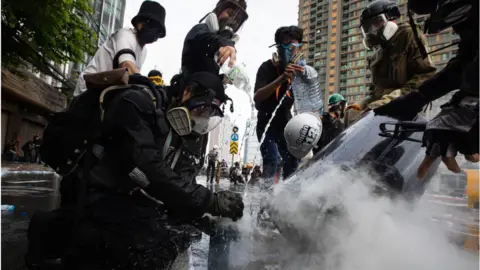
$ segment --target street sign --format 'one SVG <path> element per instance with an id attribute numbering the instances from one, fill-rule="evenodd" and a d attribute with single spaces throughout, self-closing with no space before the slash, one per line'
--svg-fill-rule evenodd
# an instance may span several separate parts
<path id="1" fill-rule="evenodd" d="M 233 127 L 233 132 L 236 133 L 238 132 L 238 127 L 236 126 Z"/>
<path id="2" fill-rule="evenodd" d="M 232 141 L 231 143 L 230 141 L 230 154 L 237 154 L 238 152 L 238 142 L 236 142 Z"/>
<path id="3" fill-rule="evenodd" d="M 238 134 L 234 133 L 231 135 L 231 140 L 235 142 L 238 141 L 239 137 Z"/>

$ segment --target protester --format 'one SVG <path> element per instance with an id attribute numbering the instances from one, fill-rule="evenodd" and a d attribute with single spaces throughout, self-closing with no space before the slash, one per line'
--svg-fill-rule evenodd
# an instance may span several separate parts
<path id="1" fill-rule="evenodd" d="M 109 102 L 103 104 L 104 113 L 99 140 L 70 174 L 65 175 L 61 183 L 61 207 L 53 212 L 36 214 L 32 218 L 28 234 L 29 248 L 26 260 L 30 268 L 56 255 L 61 257 L 66 269 L 167 269 L 179 253 L 183 251 L 191 244 L 191 235 L 195 233 L 194 221 L 207 213 L 235 220 L 242 217 L 243 205 L 241 196 L 229 191 L 221 191 L 214 193 L 205 187 L 191 182 L 179 175 L 176 165 L 183 141 L 182 137 L 194 132 L 205 135 L 219 124 L 224 114 L 221 106 L 227 99 L 221 78 L 208 72 L 200 72 L 187 76 L 184 87 L 172 89 L 175 95 L 166 101 L 148 78 L 137 75 L 130 76 L 130 86 L 121 91 L 113 92 L 105 97 Z M 82 94 L 70 109 L 70 114 L 78 106 L 83 109 L 85 100 Z M 79 190 L 86 190 L 86 197 L 79 196 Z M 44 142 L 50 142 L 44 132 Z M 59 126 L 50 128 L 59 131 Z"/>
<path id="2" fill-rule="evenodd" d="M 219 161 L 218 160 L 219 156 L 218 147 L 217 145 L 214 145 L 211 151 L 209 152 L 208 157 L 207 176 L 207 182 L 213 183 L 213 179 L 215 175 L 216 176 L 217 173 L 216 166 Z"/>
<path id="3" fill-rule="evenodd" d="M 368 67 L 372 74 L 372 82 L 369 95 L 359 104 L 362 109 L 368 108 L 373 109 L 387 103 L 398 96 L 406 94 L 417 89 L 422 82 L 434 75 L 436 69 L 429 58 L 422 58 L 414 32 L 418 32 L 418 40 L 426 47 L 426 38 L 418 27 L 414 29 L 409 23 L 403 22 L 396 22 L 401 16 L 399 8 L 394 2 L 386 0 L 377 0 L 370 3 L 362 12 L 360 18 L 360 28 L 364 37 L 363 41 L 366 48 L 373 51 L 372 55 L 368 57 Z M 352 123 L 362 112 L 357 110 L 352 110 L 347 115 L 346 123 Z"/>
<path id="4" fill-rule="evenodd" d="M 277 28 L 275 35 L 275 42 L 277 51 L 273 58 L 262 63 L 257 72 L 256 81 L 254 91 L 254 98 L 255 106 L 258 111 L 257 118 L 257 137 L 260 142 L 263 135 L 266 136 L 260 148 L 263 161 L 263 175 L 268 181 L 274 177 L 279 161 L 279 154 L 283 161 L 283 178 L 285 179 L 297 169 L 299 160 L 289 153 L 283 133 L 277 131 L 283 131 L 288 121 L 292 118 L 291 109 L 293 105 L 293 98 L 288 90 L 292 79 L 297 71 L 303 72 L 303 67 L 290 63 L 293 57 L 299 52 L 302 45 L 303 30 L 295 26 Z M 287 95 L 274 116 L 273 113 L 283 95 Z M 269 129 L 266 128 L 268 121 L 273 117 Z"/>
<path id="5" fill-rule="evenodd" d="M 420 14 L 431 14 L 427 26 L 427 33 L 437 33 L 450 27 L 460 36 L 459 52 L 449 61 L 446 67 L 434 76 L 419 86 L 418 90 L 410 93 L 374 110 L 376 114 L 389 116 L 404 120 L 411 120 L 430 102 L 452 91 L 459 89 L 448 103 L 444 104 L 440 113 L 427 124 L 423 139 L 423 144 L 426 148 L 426 155 L 417 172 L 417 177 L 423 179 L 434 162 L 440 157 L 449 170 L 457 173 L 461 171 L 455 159 L 458 152 L 465 155 L 466 159 L 472 162 L 479 162 L 479 130 L 478 126 L 479 96 L 478 92 L 479 88 L 479 48 L 478 1 L 474 0 L 464 1 L 460 3 L 454 2 L 409 0 L 408 3 L 413 12 Z"/>
<path id="6" fill-rule="evenodd" d="M 220 67 L 229 57 L 229 66 L 235 64 L 236 58 L 235 39 L 239 39 L 236 33 L 247 19 L 246 6 L 245 0 L 219 0 L 213 11 L 209 13 L 196 25 L 188 32 L 185 38 L 182 54 L 181 67 L 181 74 L 175 75 L 172 84 L 182 84 L 183 78 L 195 72 L 205 71 L 218 76 Z M 205 163 L 205 158 L 207 151 L 208 135 L 203 135 L 193 134 L 185 138 L 184 151 L 179 158 L 178 166 L 183 168 L 182 172 L 182 176 L 188 178 L 191 182 L 195 182 L 203 164 Z M 218 55 L 218 61 L 215 60 L 215 55 Z M 197 164 L 193 168 L 191 164 Z"/>
<path id="7" fill-rule="evenodd" d="M 147 75 L 150 80 L 158 87 L 160 87 L 164 86 L 164 82 L 161 71 L 156 70 L 151 70 Z"/>
<path id="8" fill-rule="evenodd" d="M 166 13 L 164 7 L 158 3 L 153 1 L 144 1 L 141 6 L 137 15 L 133 18 L 131 22 L 134 28 L 122 28 L 112 35 L 98 50 L 83 72 L 79 76 L 74 94 L 75 97 L 87 90 L 83 75 L 111 70 L 117 68 L 126 68 L 130 74 L 140 73 L 143 64 L 147 54 L 145 45 L 156 42 L 160 38 L 164 38 L 166 34 L 165 21 L 165 17 Z"/>

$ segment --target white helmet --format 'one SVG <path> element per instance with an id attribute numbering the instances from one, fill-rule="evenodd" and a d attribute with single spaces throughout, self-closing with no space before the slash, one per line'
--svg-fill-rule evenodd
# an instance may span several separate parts
<path id="1" fill-rule="evenodd" d="M 287 124 L 284 131 L 284 135 L 287 145 L 289 152 L 295 157 L 300 159 L 306 156 L 313 148 L 319 140 L 322 132 L 322 123 L 320 117 L 313 113 L 308 112 L 295 115 Z"/>
<path id="2" fill-rule="evenodd" d="M 217 150 L 218 148 L 217 144 L 216 146 L 215 144 L 213 147 L 214 150 Z"/>

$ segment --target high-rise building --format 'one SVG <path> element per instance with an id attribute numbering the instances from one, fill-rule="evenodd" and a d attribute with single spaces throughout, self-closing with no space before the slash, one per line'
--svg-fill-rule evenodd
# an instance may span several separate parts
<path id="1" fill-rule="evenodd" d="M 368 92 L 372 81 L 370 72 L 367 68 L 367 58 L 372 52 L 366 50 L 363 44 L 363 37 L 359 27 L 361 11 L 373 0 L 299 0 L 299 25 L 304 31 L 304 47 L 307 58 L 307 63 L 315 68 L 319 73 L 319 78 L 322 86 L 327 96 L 336 92 L 344 95 L 350 102 L 361 101 Z M 428 51 L 436 50 L 458 39 L 450 28 L 438 34 L 427 35 L 428 43 Z M 430 56 L 438 69 L 442 69 L 450 58 L 456 53 L 458 49 L 454 46 L 431 54 Z M 406 0 L 396 0 L 402 15 L 398 21 L 408 21 Z M 423 16 L 415 19 L 421 26 L 427 17 Z"/>

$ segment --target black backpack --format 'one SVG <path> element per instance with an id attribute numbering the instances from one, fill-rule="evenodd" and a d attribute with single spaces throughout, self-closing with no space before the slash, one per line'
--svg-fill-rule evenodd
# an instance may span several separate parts
<path id="1" fill-rule="evenodd" d="M 59 175 L 66 176 L 75 170 L 85 154 L 87 150 L 92 148 L 94 143 L 97 143 L 101 136 L 101 128 L 103 113 L 102 105 L 112 98 L 118 93 L 130 89 L 138 89 L 143 92 L 148 88 L 153 100 L 157 101 L 157 108 L 164 107 L 166 100 L 164 91 L 156 91 L 152 90 L 152 84 L 148 85 L 149 81 L 148 78 L 142 76 L 142 85 L 133 84 L 113 85 L 99 85 L 91 86 L 87 83 L 88 90 L 73 99 L 66 109 L 62 112 L 54 113 L 49 117 L 48 122 L 43 134 L 43 143 L 40 148 L 40 153 L 42 161 L 56 171 Z M 139 75 L 133 75 L 128 78 L 128 82 L 132 84 L 132 77 L 137 76 L 135 79 L 138 84 Z M 99 74 L 109 74 L 109 72 L 96 73 Z"/>

